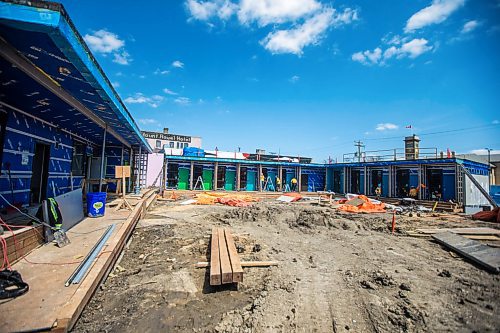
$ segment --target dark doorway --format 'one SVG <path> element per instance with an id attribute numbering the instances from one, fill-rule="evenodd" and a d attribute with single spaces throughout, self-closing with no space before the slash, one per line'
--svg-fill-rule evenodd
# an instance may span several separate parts
<path id="1" fill-rule="evenodd" d="M 246 190 L 247 182 L 247 167 L 240 167 L 240 182 L 239 186 L 240 190 Z"/>
<path id="2" fill-rule="evenodd" d="M 215 190 L 219 189 L 223 189 L 225 184 L 225 179 L 226 167 L 224 166 L 218 166 L 217 173 L 216 188 Z"/>
<path id="3" fill-rule="evenodd" d="M 333 171 L 333 191 L 337 193 L 340 193 L 341 191 L 341 172 L 337 170 Z"/>
<path id="4" fill-rule="evenodd" d="M 396 175 L 397 196 L 402 197 L 406 197 L 409 195 L 410 185 L 410 174 L 409 170 L 397 170 Z"/>
<path id="5" fill-rule="evenodd" d="M 352 170 L 351 173 L 351 183 L 351 187 L 350 192 L 356 194 L 360 194 L 360 171 L 358 170 Z"/>
<path id="6" fill-rule="evenodd" d="M 308 175 L 306 174 L 301 174 L 301 189 L 299 190 L 307 192 L 308 190 Z"/>
<path id="7" fill-rule="evenodd" d="M 41 143 L 35 143 L 35 152 L 33 158 L 32 167 L 31 188 L 31 203 L 34 204 L 40 203 L 47 198 L 48 169 L 49 165 L 50 153 L 50 145 Z"/>
<path id="8" fill-rule="evenodd" d="M 442 198 L 443 186 L 442 188 L 443 180 L 443 170 L 431 169 L 427 171 L 427 181 L 428 191 L 431 200 L 435 200 L 440 201 Z"/>
<path id="9" fill-rule="evenodd" d="M 375 195 L 377 194 L 376 191 L 377 188 L 380 188 L 380 194 L 382 190 L 382 170 L 372 170 L 371 178 L 371 182 L 370 195 Z"/>
<path id="10" fill-rule="evenodd" d="M 167 188 L 177 188 L 178 182 L 178 177 L 179 165 L 176 163 L 168 163 L 167 166 Z"/>

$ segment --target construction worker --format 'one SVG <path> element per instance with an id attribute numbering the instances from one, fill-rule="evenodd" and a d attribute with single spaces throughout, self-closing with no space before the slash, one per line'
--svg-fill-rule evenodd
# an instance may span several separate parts
<path id="1" fill-rule="evenodd" d="M 263 173 L 260 175 L 261 190 L 264 190 L 265 177 Z"/>
<path id="2" fill-rule="evenodd" d="M 297 180 L 294 176 L 291 180 L 292 187 L 292 191 L 296 191 L 297 189 Z"/>
<path id="3" fill-rule="evenodd" d="M 281 191 L 281 181 L 279 177 L 277 175 L 276 178 L 276 186 L 275 191 Z"/>
<path id="4" fill-rule="evenodd" d="M 381 184 L 378 184 L 378 185 L 375 190 L 376 198 L 379 199 L 381 195 Z"/>

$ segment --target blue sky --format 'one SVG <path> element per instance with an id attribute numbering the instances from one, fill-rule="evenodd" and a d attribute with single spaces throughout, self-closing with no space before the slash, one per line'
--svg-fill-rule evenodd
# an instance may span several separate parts
<path id="1" fill-rule="evenodd" d="M 67 11 L 142 130 L 159 130 L 168 126 L 173 133 L 202 136 L 204 148 L 234 151 L 238 147 L 247 152 L 262 148 L 270 152 L 308 156 L 320 161 L 354 151 L 354 140 L 363 140 L 367 150 L 403 148 L 403 136 L 413 133 L 421 136 L 423 147 L 449 148 L 461 153 L 488 147 L 500 150 L 500 1 L 431 0 L 351 1 L 289 0 L 236 0 L 136 1 L 62 1 Z"/>

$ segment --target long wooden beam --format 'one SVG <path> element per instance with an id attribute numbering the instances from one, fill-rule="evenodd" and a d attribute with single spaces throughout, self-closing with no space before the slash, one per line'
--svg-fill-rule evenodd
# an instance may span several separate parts
<path id="1" fill-rule="evenodd" d="M 218 231 L 217 227 L 212 229 L 211 243 L 210 266 L 210 285 L 221 285 L 222 283 L 220 263 L 219 250 L 219 244 Z"/>
<path id="2" fill-rule="evenodd" d="M 231 283 L 233 282 L 233 277 L 231 265 L 227 246 L 226 241 L 224 234 L 224 229 L 218 229 L 219 249 L 220 262 L 221 270 L 221 274 L 222 284 Z"/>
<path id="3" fill-rule="evenodd" d="M 224 229 L 224 233 L 226 239 L 230 262 L 232 270 L 232 282 L 237 283 L 243 281 L 243 269 L 241 265 L 238 253 L 231 233 L 228 229 Z"/>

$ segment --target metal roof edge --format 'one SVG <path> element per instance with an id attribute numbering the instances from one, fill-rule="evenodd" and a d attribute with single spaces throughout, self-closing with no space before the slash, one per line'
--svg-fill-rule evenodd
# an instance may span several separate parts
<path id="1" fill-rule="evenodd" d="M 166 160 L 167 159 L 185 161 L 213 162 L 230 163 L 253 164 L 272 165 L 277 167 L 278 165 L 285 166 L 290 166 L 294 167 L 298 166 L 303 167 L 322 168 L 326 166 L 323 164 L 312 164 L 314 163 L 307 164 L 303 163 L 283 162 L 260 161 L 252 160 L 245 160 L 221 158 L 208 158 L 204 157 L 184 156 L 165 155 Z"/>
<path id="2" fill-rule="evenodd" d="M 112 108 L 126 121 L 128 126 L 136 135 L 144 148 L 150 153 L 153 151 L 151 147 L 140 131 L 139 128 L 125 106 L 117 93 L 112 86 L 109 80 L 79 33 L 65 10 L 63 5 L 59 3 L 42 1 L 1 0 L 0 5 L 0 12 L 1 20 L 9 21 L 9 25 L 29 30 L 48 33 L 49 36 L 65 55 L 91 84 L 94 83 L 98 87 L 94 86 L 105 102 L 109 101 Z"/>

